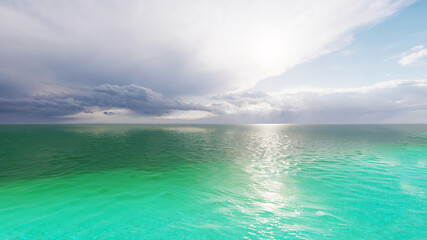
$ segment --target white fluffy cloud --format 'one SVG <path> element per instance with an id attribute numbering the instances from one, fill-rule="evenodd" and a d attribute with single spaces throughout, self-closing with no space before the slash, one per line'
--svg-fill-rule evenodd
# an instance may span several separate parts
<path id="1" fill-rule="evenodd" d="M 403 53 L 398 63 L 403 66 L 406 65 L 408 65 L 416 63 L 420 63 L 420 59 L 427 57 L 427 49 L 425 49 L 423 45 L 419 45 L 410 49 L 410 51 Z"/>
<path id="2" fill-rule="evenodd" d="M 427 117 L 427 80 L 392 80 L 394 81 L 381 82 L 368 87 L 341 89 L 320 89 L 290 90 L 286 92 L 271 94 L 263 92 L 244 92 L 215 96 L 210 108 L 220 116 L 216 121 L 240 122 L 255 123 L 265 122 L 284 123 L 391 123 L 423 123 Z"/>
<path id="3" fill-rule="evenodd" d="M 366 25 L 375 24 L 413 1 L 409 0 L 362 0 L 358 1 L 334 0 L 328 2 L 309 0 L 294 1 L 272 0 L 210 0 L 192 1 L 188 0 L 102 1 L 82 1 L 26 0 L 0 2 L 0 84 L 5 89 L 16 88 L 30 92 L 48 86 L 54 91 L 66 86 L 112 84 L 125 85 L 134 83 L 167 94 L 181 94 L 194 95 L 205 93 L 249 88 L 261 79 L 282 73 L 292 67 L 308 60 L 341 48 L 350 42 L 356 29 Z"/>

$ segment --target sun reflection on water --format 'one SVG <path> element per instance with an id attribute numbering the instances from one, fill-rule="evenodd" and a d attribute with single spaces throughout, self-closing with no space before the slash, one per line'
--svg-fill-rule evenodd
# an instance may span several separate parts
<path id="1" fill-rule="evenodd" d="M 252 204 L 246 208 L 240 210 L 246 214 L 252 214 L 258 224 L 252 224 L 251 229 L 259 233 L 257 225 L 261 226 L 267 224 L 274 228 L 285 228 L 281 230 L 290 229 L 284 226 L 283 218 L 293 218 L 301 214 L 296 207 L 298 189 L 295 188 L 294 180 L 291 173 L 295 171 L 296 164 L 292 163 L 286 150 L 293 144 L 292 140 L 285 134 L 283 134 L 287 127 L 286 125 L 268 125 L 253 125 L 253 134 L 245 143 L 246 151 L 250 153 L 243 164 L 244 171 L 248 173 L 250 181 L 249 185 L 251 194 L 250 198 Z M 267 231 L 263 235 L 269 235 Z"/>

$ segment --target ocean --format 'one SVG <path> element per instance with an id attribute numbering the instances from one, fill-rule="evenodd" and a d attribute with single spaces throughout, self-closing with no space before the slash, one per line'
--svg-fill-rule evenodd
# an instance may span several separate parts
<path id="1" fill-rule="evenodd" d="M 0 239 L 245 239 L 427 239 L 427 125 L 0 125 Z"/>

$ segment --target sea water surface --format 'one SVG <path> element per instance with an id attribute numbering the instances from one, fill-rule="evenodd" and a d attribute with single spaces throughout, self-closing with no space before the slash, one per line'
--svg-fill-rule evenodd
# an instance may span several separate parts
<path id="1" fill-rule="evenodd" d="M 287 239 L 427 239 L 427 125 L 0 125 L 0 239 Z"/>

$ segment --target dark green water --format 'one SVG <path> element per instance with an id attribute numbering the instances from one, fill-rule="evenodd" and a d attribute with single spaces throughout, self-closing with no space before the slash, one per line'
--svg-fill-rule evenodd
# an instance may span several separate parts
<path id="1" fill-rule="evenodd" d="M 322 125 L 314 126 L 278 125 L 92 125 L 0 125 L 0 239 L 279 239 L 290 238 L 313 239 L 427 239 L 427 125 Z"/>

